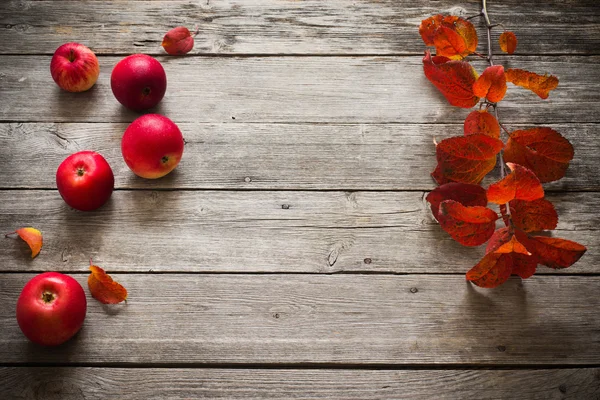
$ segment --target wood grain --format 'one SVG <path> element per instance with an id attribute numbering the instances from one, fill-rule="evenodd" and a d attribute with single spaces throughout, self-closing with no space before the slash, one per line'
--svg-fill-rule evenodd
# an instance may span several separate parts
<path id="1" fill-rule="evenodd" d="M 121 137 L 128 124 L 110 123 L 0 123 L 0 164 L 3 168 L 0 177 L 0 188 L 56 188 L 55 177 L 56 169 L 65 158 L 76 151 L 93 150 L 100 152 L 109 162 L 115 175 L 117 188 L 156 189 L 210 189 L 307 190 L 431 190 L 435 186 L 430 175 L 436 164 L 434 140 L 463 134 L 463 125 L 357 124 L 218 124 L 184 123 L 179 124 L 186 141 L 183 160 L 174 173 L 162 179 L 148 180 L 136 178 L 124 163 L 120 148 Z M 599 191 L 600 183 L 596 158 L 600 151 L 600 142 L 596 138 L 597 124 L 564 124 L 550 126 L 569 139 L 575 148 L 575 156 L 564 179 L 544 186 L 547 191 Z M 491 174 L 486 184 L 500 177 L 497 171 Z M 509 129 L 526 129 L 529 125 L 511 125 Z"/>
<path id="2" fill-rule="evenodd" d="M 391 365 L 526 365 L 600 365 L 600 297 L 600 277 L 540 276 L 524 281 L 514 278 L 495 290 L 475 288 L 461 276 L 412 275 L 390 276 L 358 275 L 252 275 L 125 274 L 112 275 L 129 290 L 128 303 L 108 307 L 88 297 L 88 312 L 84 326 L 74 339 L 57 348 L 41 348 L 28 341 L 19 330 L 14 313 L 16 300 L 23 286 L 34 274 L 0 274 L 0 321 L 2 328 L 0 343 L 0 359 L 4 363 L 44 363 L 63 364 L 136 363 L 165 365 L 215 363 L 230 365 L 238 363 L 303 365 L 332 364 Z M 87 273 L 75 277 L 86 287 Z"/>
<path id="3" fill-rule="evenodd" d="M 201 29 L 191 54 L 421 54 L 425 47 L 418 34 L 418 27 L 422 19 L 438 13 L 472 16 L 479 12 L 479 1 L 450 0 L 438 1 L 383 0 L 373 1 L 338 0 L 327 2 L 319 1 L 233 0 L 187 1 L 178 0 L 138 1 L 126 6 L 120 1 L 79 1 L 75 8 L 72 1 L 40 1 L 6 0 L 0 3 L 0 54 L 52 54 L 60 44 L 70 41 L 83 42 L 99 54 L 132 53 L 164 54 L 160 45 L 164 34 L 176 25 L 185 25 L 192 29 L 196 24 Z M 512 0 L 499 2 L 489 2 L 489 11 L 494 22 L 501 22 L 516 33 L 519 40 L 517 54 L 598 54 L 600 39 L 598 32 L 600 12 L 595 1 L 570 1 L 567 7 L 564 1 L 527 2 Z M 474 20 L 479 29 L 480 43 L 479 51 L 483 53 L 484 33 L 480 21 Z M 497 37 L 503 30 L 495 29 L 493 44 L 498 54 Z"/>
<path id="4" fill-rule="evenodd" d="M 297 370 L 231 369 L 92 368 L 42 368 L 0 368 L 0 396 L 7 399 L 20 400 L 35 398 L 68 400 L 84 398 L 90 400 L 112 398 L 139 400 L 151 398 L 186 399 L 195 398 L 262 399 L 328 399 L 333 398 L 356 399 L 455 399 L 459 398 L 552 400 L 557 399 L 594 399 L 600 392 L 600 370 L 596 368 L 583 368 L 538 370 L 402 370 L 396 371 L 374 370 L 337 370 L 315 369 Z"/>
<path id="5" fill-rule="evenodd" d="M 359 122 L 390 123 L 462 123 L 467 113 L 464 109 L 452 107 L 426 79 L 422 69 L 422 57 L 303 57 L 197 58 L 160 56 L 168 77 L 168 88 L 164 99 L 153 111 L 166 115 L 177 123 L 190 122 L 300 122 L 355 123 Z M 0 122 L 131 122 L 138 114 L 126 110 L 114 99 L 109 82 L 110 71 L 121 57 L 100 57 L 101 74 L 98 83 L 86 93 L 70 93 L 60 90 L 49 77 L 49 56 L 2 56 L 0 60 L 0 98 L 11 100 L 0 102 Z M 511 87 L 499 110 L 503 123 L 547 124 L 554 123 L 599 123 L 600 85 L 600 57 L 542 57 L 496 58 L 507 67 L 517 67 L 541 73 L 551 72 L 560 78 L 561 83 L 546 102 L 526 89 Z M 474 63 L 481 72 L 486 64 L 479 61 Z"/>
<path id="6" fill-rule="evenodd" d="M 0 271 L 87 271 L 90 258 L 110 271 L 219 272 L 293 272 L 316 273 L 356 272 L 421 273 L 466 273 L 483 255 L 483 248 L 466 248 L 453 241 L 432 218 L 422 192 L 335 192 L 173 191 L 116 191 L 107 205 L 97 211 L 85 213 L 69 209 L 56 191 L 0 191 L 0 232 L 10 232 L 21 226 L 35 226 L 44 233 L 44 246 L 40 255 L 31 261 L 28 245 L 17 239 L 3 239 L 0 249 Z M 539 266 L 539 273 L 598 273 L 600 240 L 598 235 L 600 194 L 596 193 L 551 194 L 560 217 L 559 227 L 552 235 L 580 242 L 588 247 L 588 253 L 570 269 L 558 271 Z"/>

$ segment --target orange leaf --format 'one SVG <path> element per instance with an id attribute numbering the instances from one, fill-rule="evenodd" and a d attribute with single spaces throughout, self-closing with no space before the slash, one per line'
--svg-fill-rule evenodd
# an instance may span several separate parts
<path id="1" fill-rule="evenodd" d="M 513 54 L 515 52 L 517 45 L 517 39 L 514 33 L 509 31 L 505 31 L 500 35 L 499 40 L 500 47 L 502 51 L 509 54 Z"/>
<path id="2" fill-rule="evenodd" d="M 90 269 L 92 272 L 88 278 L 88 285 L 92 296 L 102 303 L 105 304 L 117 304 L 127 299 L 127 290 L 121 285 L 115 281 L 101 268 L 90 264 Z"/>
<path id="3" fill-rule="evenodd" d="M 422 21 L 418 31 L 426 45 L 436 47 L 436 55 L 447 57 L 451 59 L 461 59 L 474 52 L 477 46 L 478 40 L 477 34 L 475 29 L 471 22 L 462 18 L 455 16 L 449 16 L 435 15 Z"/>
<path id="4" fill-rule="evenodd" d="M 467 280 L 471 281 L 478 286 L 485 288 L 494 288 L 504 283 L 510 276 L 512 272 L 512 259 L 508 254 L 490 253 L 484 256 L 482 260 L 470 270 L 466 273 Z"/>
<path id="5" fill-rule="evenodd" d="M 509 204 L 511 212 L 511 219 L 516 227 L 526 232 L 532 232 L 546 230 L 552 230 L 556 228 L 558 221 L 558 215 L 552 203 L 544 198 L 532 201 L 516 200 L 511 200 Z M 499 207 L 505 208 L 504 204 Z"/>
<path id="6" fill-rule="evenodd" d="M 482 134 L 473 134 L 473 135 L 449 138 L 442 141 L 436 146 L 436 151 L 439 173 L 449 180 L 466 183 L 478 184 L 494 167 L 496 163 L 495 157 L 503 147 L 503 143 L 501 141 Z"/>
<path id="7" fill-rule="evenodd" d="M 547 266 L 551 268 L 567 268 L 580 259 L 587 250 L 586 247 L 575 242 L 563 239 L 541 236 L 534 236 L 531 241 L 533 245 L 533 248 L 539 259 L 539 263 Z"/>
<path id="8" fill-rule="evenodd" d="M 555 89 L 558 85 L 559 81 L 557 77 L 550 75 L 540 75 L 527 71 L 519 69 L 507 69 L 505 72 L 506 80 L 516 85 L 530 90 L 537 94 L 540 98 L 544 99 L 548 98 L 550 91 Z"/>
<path id="9" fill-rule="evenodd" d="M 453 200 L 445 200 L 440 205 L 440 215 L 444 217 L 440 219 L 440 226 L 456 241 L 466 246 L 477 246 L 486 242 L 493 235 L 495 228 L 495 222 L 498 218 L 497 213 L 487 207 L 477 206 L 464 206 L 458 202 Z"/>
<path id="10" fill-rule="evenodd" d="M 486 98 L 491 102 L 495 103 L 501 101 L 504 97 L 507 89 L 506 82 L 506 77 L 504 71 L 504 67 L 500 65 L 496 65 L 487 67 L 482 74 L 473 85 L 473 93 L 480 98 Z"/>
<path id="11" fill-rule="evenodd" d="M 550 182 L 563 178 L 567 168 L 574 155 L 573 147 L 570 142 L 559 133 L 550 128 L 544 127 L 514 131 L 507 142 L 504 153 L 504 160 L 525 166 L 534 172 L 541 182 Z"/>
<path id="12" fill-rule="evenodd" d="M 426 76 L 446 98 L 451 105 L 464 108 L 471 108 L 480 100 L 473 92 L 473 85 L 477 78 L 477 73 L 469 63 L 462 61 L 451 61 L 445 57 L 437 56 L 432 58 L 430 52 L 426 51 L 423 60 L 424 68 L 424 72 Z"/>
<path id="13" fill-rule="evenodd" d="M 489 186 L 487 193 L 488 201 L 498 204 L 504 204 L 514 199 L 531 201 L 544 197 L 544 190 L 539 180 L 531 170 L 517 164 L 507 163 L 512 172 L 501 180 Z"/>
<path id="14" fill-rule="evenodd" d="M 192 50 L 194 43 L 194 39 L 191 32 L 185 27 L 180 26 L 173 29 L 167 32 L 164 37 L 162 42 L 162 46 L 168 54 L 173 55 L 183 55 L 187 53 Z"/>
<path id="15" fill-rule="evenodd" d="M 441 25 L 444 17 L 442 15 L 438 14 L 423 20 L 422 21 L 419 28 L 419 32 L 423 40 L 427 46 L 434 46 L 434 40 L 435 34 L 437 30 Z"/>
<path id="16" fill-rule="evenodd" d="M 464 125 L 464 133 L 466 136 L 474 134 L 483 134 L 498 139 L 500 136 L 500 127 L 496 118 L 485 110 L 474 111 L 469 114 L 465 120 Z"/>
<path id="17" fill-rule="evenodd" d="M 5 235 L 5 238 L 12 234 L 16 234 L 23 240 L 28 244 L 32 252 L 31 258 L 35 258 L 40 252 L 43 244 L 43 239 L 42 234 L 39 230 L 32 227 L 26 227 L 18 229 L 14 232 Z"/>
<path id="18" fill-rule="evenodd" d="M 446 200 L 453 200 L 458 202 L 464 206 L 481 206 L 483 207 L 487 205 L 486 191 L 479 185 L 452 182 L 450 183 L 444 184 L 436 188 L 427 195 L 426 200 L 430 203 L 433 216 L 439 221 L 444 216 L 439 213 L 439 207 L 442 202 Z"/>

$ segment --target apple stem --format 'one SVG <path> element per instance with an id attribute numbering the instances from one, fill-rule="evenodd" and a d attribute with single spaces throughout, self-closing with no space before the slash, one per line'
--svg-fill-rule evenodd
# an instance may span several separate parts
<path id="1" fill-rule="evenodd" d="M 90 266 L 93 266 L 93 262 L 91 256 L 90 259 Z"/>
<path id="2" fill-rule="evenodd" d="M 71 49 L 69 55 L 69 57 L 68 58 L 70 62 L 73 62 L 75 59 L 75 54 L 73 49 Z"/>
<path id="3" fill-rule="evenodd" d="M 194 31 L 191 36 L 194 37 L 197 35 L 198 35 L 199 31 L 199 26 L 197 25 L 195 25 Z"/>

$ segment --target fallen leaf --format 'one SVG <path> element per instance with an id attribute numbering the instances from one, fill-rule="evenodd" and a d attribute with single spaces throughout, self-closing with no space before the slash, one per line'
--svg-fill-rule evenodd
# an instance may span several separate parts
<path id="1" fill-rule="evenodd" d="M 438 173 L 452 181 L 465 183 L 478 184 L 494 167 L 496 163 L 496 156 L 503 147 L 502 141 L 483 134 L 475 134 L 467 136 L 453 137 L 441 141 L 436 147 L 436 153 L 439 169 Z"/>
<path id="2" fill-rule="evenodd" d="M 558 132 L 548 127 L 541 127 L 524 130 L 519 130 L 512 132 L 504 150 L 504 160 L 508 162 L 519 164 L 533 171 L 542 183 L 550 182 L 560 179 L 564 176 L 570 162 L 574 156 L 574 149 L 570 142 Z"/>
<path id="3" fill-rule="evenodd" d="M 556 228 L 558 221 L 558 215 L 552 203 L 545 199 L 538 199 L 533 201 L 515 200 L 510 200 L 509 205 L 511 212 L 511 219 L 515 226 L 525 232 L 533 232 L 547 230 L 552 230 Z M 506 205 L 502 203 L 501 210 L 505 209 Z M 505 214 L 503 210 L 502 214 Z"/>
<path id="4" fill-rule="evenodd" d="M 446 200 L 453 200 L 458 202 L 464 206 L 481 206 L 483 207 L 487 205 L 486 190 L 478 185 L 469 184 L 454 182 L 444 184 L 436 188 L 427 195 L 426 200 L 430 203 L 433 216 L 436 220 L 440 221 L 440 219 L 445 217 L 439 213 L 439 207 L 442 202 Z"/>
<path id="5" fill-rule="evenodd" d="M 497 213 L 487 207 L 477 206 L 464 206 L 459 202 L 452 200 L 445 200 L 440 205 L 439 214 L 444 217 L 440 219 L 440 225 L 456 241 L 466 246 L 478 246 L 488 241 L 493 234 L 495 229 L 495 222 L 498 218 Z"/>
<path id="6" fill-rule="evenodd" d="M 188 28 L 181 26 L 170 30 L 165 35 L 162 42 L 162 46 L 168 54 L 173 55 L 182 55 L 186 54 L 191 51 L 194 45 L 194 35 L 190 32 Z"/>
<path id="7" fill-rule="evenodd" d="M 476 134 L 483 134 L 499 140 L 500 134 L 500 127 L 496 118 L 485 110 L 479 110 L 469 113 L 464 122 L 464 132 L 465 136 Z"/>
<path id="8" fill-rule="evenodd" d="M 500 65 L 494 65 L 486 68 L 482 74 L 476 81 L 473 86 L 473 91 L 474 95 L 483 98 L 487 98 L 488 101 L 494 103 L 501 101 L 504 97 L 507 89 L 506 78 L 504 71 L 504 67 Z"/>
<path id="9" fill-rule="evenodd" d="M 537 94 L 540 98 L 544 99 L 548 98 L 550 91 L 556 89 L 559 82 L 558 78 L 552 75 L 542 75 L 519 69 L 507 69 L 505 72 L 506 80 L 516 85 L 530 90 Z"/>
<path id="10" fill-rule="evenodd" d="M 117 304 L 127 299 L 127 290 L 121 285 L 115 281 L 101 268 L 90 264 L 90 269 L 92 272 L 88 278 L 88 286 L 93 297 L 104 304 Z"/>
<path id="11" fill-rule="evenodd" d="M 464 108 L 471 108 L 480 100 L 473 92 L 473 85 L 477 78 L 477 73 L 473 67 L 467 62 L 461 61 L 452 61 L 448 58 L 440 56 L 432 57 L 429 51 L 426 51 L 423 59 L 424 71 L 426 78 L 441 92 L 451 105 Z"/>
<path id="12" fill-rule="evenodd" d="M 423 20 L 422 21 L 419 28 L 419 32 L 423 40 L 427 46 L 434 46 L 434 40 L 435 34 L 437 30 L 441 25 L 442 21 L 444 17 L 442 15 L 438 14 Z"/>
<path id="13" fill-rule="evenodd" d="M 526 200 L 530 201 L 539 199 L 544 197 L 544 190 L 539 180 L 532 171 L 520 165 L 511 163 L 506 163 L 512 172 L 499 181 L 490 185 L 487 191 L 487 195 L 488 201 L 498 204 L 505 204 L 514 199 L 521 200 Z"/>
<path id="14" fill-rule="evenodd" d="M 582 257 L 587 250 L 586 247 L 575 242 L 559 238 L 540 236 L 533 236 L 531 241 L 533 246 L 533 248 L 539 259 L 539 263 L 555 269 L 560 268 L 568 268 Z"/>
<path id="15" fill-rule="evenodd" d="M 16 234 L 23 240 L 28 244 L 31 250 L 31 258 L 35 258 L 40 252 L 43 244 L 43 239 L 42 234 L 39 230 L 32 227 L 26 227 L 20 228 L 14 232 L 4 235 L 7 237 L 12 234 Z"/>
<path id="16" fill-rule="evenodd" d="M 505 31 L 500 35 L 499 40 L 500 47 L 502 51 L 509 54 L 513 54 L 515 52 L 517 45 L 517 40 L 516 36 L 513 32 L 509 31 Z"/>
<path id="17" fill-rule="evenodd" d="M 437 56 L 443 56 L 452 59 L 461 59 L 474 52 L 477 46 L 478 40 L 477 34 L 475 28 L 471 22 L 457 16 L 443 16 L 438 14 L 423 20 L 419 28 L 419 32 L 426 45 L 431 46 L 435 46 Z"/>

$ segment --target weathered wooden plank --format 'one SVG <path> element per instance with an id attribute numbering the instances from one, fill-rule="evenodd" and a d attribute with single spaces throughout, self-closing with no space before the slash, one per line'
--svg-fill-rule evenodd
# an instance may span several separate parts
<path id="1" fill-rule="evenodd" d="M 186 123 L 179 124 L 186 140 L 184 157 L 176 172 L 162 179 L 146 180 L 135 178 L 123 161 L 120 149 L 120 139 L 128 124 L 99 123 L 93 124 L 74 123 L 0 123 L 0 188 L 56 188 L 55 175 L 58 165 L 71 153 L 86 149 L 97 150 L 107 158 L 115 174 L 117 188 L 174 189 L 261 189 L 414 190 L 430 190 L 435 186 L 430 175 L 436 164 L 434 141 L 463 133 L 463 125 L 347 124 L 212 124 Z M 565 178 L 555 183 L 546 185 L 546 189 L 576 191 L 587 190 L 600 191 L 600 177 L 597 170 L 597 156 L 600 152 L 600 143 L 596 138 L 597 124 L 550 125 L 570 140 L 576 148 L 575 156 Z M 509 129 L 523 129 L 530 126 L 508 126 Z M 499 177 L 496 172 L 490 175 L 490 181 Z"/>
<path id="2" fill-rule="evenodd" d="M 201 26 L 192 54 L 419 54 L 425 47 L 418 34 L 418 26 L 421 20 L 437 13 L 451 13 L 465 16 L 476 14 L 480 8 L 479 1 L 421 1 L 417 3 L 408 0 L 358 1 L 353 0 L 285 2 L 273 0 L 213 0 L 202 2 L 172 0 L 133 2 L 127 6 L 120 2 L 98 1 L 79 1 L 76 7 L 72 1 L 7 1 L 0 2 L 0 54 L 52 54 L 58 45 L 68 41 L 84 42 L 100 54 L 143 52 L 151 54 L 164 54 L 160 46 L 164 33 L 176 25 Z M 548 1 L 540 2 L 511 0 L 489 2 L 489 12 L 495 22 L 505 22 L 508 29 L 515 31 L 519 38 L 518 54 L 597 54 L 600 47 L 599 21 L 600 13 L 595 1 L 571 1 L 566 7 L 564 1 Z M 494 33 L 495 40 L 502 29 Z"/>
<path id="3" fill-rule="evenodd" d="M 463 122 L 467 112 L 461 108 L 452 107 L 424 77 L 421 57 L 319 57 L 179 58 L 166 56 L 160 57 L 168 76 L 168 88 L 165 98 L 154 111 L 167 115 L 176 122 L 371 122 L 436 123 Z M 96 86 L 86 93 L 70 93 L 60 90 L 53 82 L 49 73 L 50 56 L 3 56 L 0 60 L 0 70 L 3 74 L 0 80 L 0 121 L 45 122 L 131 122 L 138 114 L 126 110 L 116 101 L 109 86 L 110 72 L 120 57 L 101 57 L 101 75 Z M 599 122 L 600 86 L 600 69 L 596 68 L 600 57 L 524 57 L 503 59 L 508 67 L 518 67 L 542 73 L 551 72 L 560 77 L 562 85 L 551 94 L 550 100 L 545 102 L 529 91 L 512 87 L 501 106 L 501 115 L 504 123 L 576 123 Z M 482 71 L 485 64 L 479 60 L 475 65 Z"/>
<path id="4" fill-rule="evenodd" d="M 128 303 L 112 307 L 104 306 L 90 297 L 87 316 L 82 330 L 75 339 L 58 348 L 41 348 L 28 342 L 19 329 L 14 314 L 15 304 L 22 287 L 33 274 L 1 274 L 0 279 L 0 359 L 5 363 L 142 363 L 146 365 L 187 363 L 322 364 L 466 365 L 587 365 L 600 363 L 600 296 L 600 277 L 540 276 L 522 282 L 514 277 L 497 290 L 479 289 L 466 282 L 462 276 L 411 275 L 393 276 L 357 275 L 147 275 L 127 274 L 115 276 L 129 291 Z M 76 275 L 77 279 L 86 286 L 86 275 Z"/>
<path id="5" fill-rule="evenodd" d="M 331 273 L 345 271 L 411 273 L 464 273 L 483 256 L 482 248 L 466 248 L 454 242 L 433 220 L 421 192 L 288 192 L 220 191 L 214 192 L 182 191 L 116 191 L 108 204 L 95 212 L 83 213 L 68 208 L 56 191 L 0 191 L 0 232 L 10 232 L 21 226 L 35 226 L 45 233 L 42 254 L 32 261 L 25 243 L 4 239 L 0 248 L 0 270 L 5 271 L 87 271 L 90 257 L 111 271 L 274 272 L 292 272 Z M 584 243 L 590 250 L 568 273 L 598 273 L 600 240 L 598 233 L 600 194 L 596 193 L 552 194 L 561 221 L 554 235 Z M 539 273 L 557 272 L 540 266 Z"/>
<path id="6" fill-rule="evenodd" d="M 149 398 L 165 398 L 174 399 L 207 398 L 250 399 L 262 398 L 311 399 L 343 398 L 348 399 L 449 399 L 466 398 L 489 399 L 592 399 L 600 393 L 600 368 L 590 368 L 519 370 L 409 370 L 390 371 L 382 370 L 354 370 L 300 369 L 292 370 L 232 369 L 90 368 L 48 367 L 30 368 L 0 368 L 0 396 L 7 399 L 56 398 L 66 399 L 77 398 L 94 399 L 121 398 L 145 400 Z"/>

